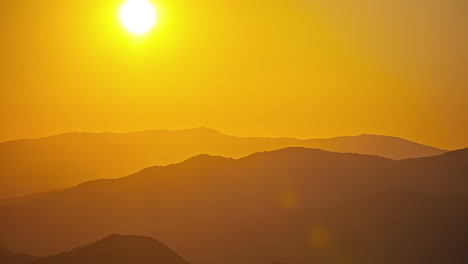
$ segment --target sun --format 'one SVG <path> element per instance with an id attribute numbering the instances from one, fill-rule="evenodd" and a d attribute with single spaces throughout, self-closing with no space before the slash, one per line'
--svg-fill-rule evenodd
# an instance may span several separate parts
<path id="1" fill-rule="evenodd" d="M 145 33 L 149 31 L 153 26 L 156 22 L 157 18 L 157 14 L 152 4 L 146 0 L 128 0 L 123 3 L 120 9 L 119 16 L 121 22 L 125 29 L 134 34 L 140 35 Z"/>

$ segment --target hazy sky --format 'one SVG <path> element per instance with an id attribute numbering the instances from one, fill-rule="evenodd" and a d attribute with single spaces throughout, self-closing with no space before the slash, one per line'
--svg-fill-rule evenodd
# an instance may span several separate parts
<path id="1" fill-rule="evenodd" d="M 68 1 L 46 0 L 1 0 L 0 5 L 0 141 L 29 137 L 36 137 L 70 131 L 110 131 L 117 132 L 163 128 L 178 129 L 206 125 L 232 135 L 287 136 L 306 138 L 372 133 L 398 136 L 448 149 L 468 147 L 468 18 L 468 0 L 258 0 L 153 0 L 160 15 L 159 26 L 143 38 L 131 37 L 119 24 L 117 14 L 121 0 L 92 0 Z"/>

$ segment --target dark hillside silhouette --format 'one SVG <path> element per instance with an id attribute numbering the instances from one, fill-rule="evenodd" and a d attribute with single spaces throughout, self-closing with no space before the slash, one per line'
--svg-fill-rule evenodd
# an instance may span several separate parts
<path id="1" fill-rule="evenodd" d="M 29 264 L 34 260 L 37 258 L 26 254 L 12 252 L 9 250 L 0 246 L 0 263 L 3 264 Z"/>
<path id="2" fill-rule="evenodd" d="M 391 190 L 348 202 L 340 205 L 328 208 L 296 211 L 282 214 L 276 219 L 271 219 L 256 227 L 248 238 L 247 246 L 255 248 L 255 254 L 239 255 L 244 258 L 244 263 L 255 263 L 248 258 L 260 258 L 275 257 L 286 260 L 270 262 L 274 264 L 294 263 L 301 264 L 315 263 L 332 264 L 345 260 L 351 263 L 411 264 L 416 263 L 436 264 L 453 263 L 466 263 L 468 259 L 465 242 L 468 232 L 468 197 L 426 194 L 401 190 Z M 32 262 L 33 257 L 27 257 L 11 259 L 0 258 L 2 264 L 79 264 L 83 263 L 96 264 L 116 264 L 149 263 L 188 264 L 185 260 L 160 242 L 148 237 L 135 236 L 112 235 L 99 241 L 57 255 L 45 257 Z M 223 263 L 230 263 L 229 259 L 219 260 Z"/>
<path id="3" fill-rule="evenodd" d="M 86 181 L 103 178 L 116 178 L 125 176 L 147 167 L 177 163 L 199 154 L 207 154 L 228 157 L 240 158 L 261 151 L 268 151 L 291 147 L 301 147 L 316 148 L 339 152 L 348 152 L 377 155 L 394 159 L 399 159 L 438 155 L 444 153 L 444 150 L 422 145 L 402 139 L 384 136 L 364 135 L 352 137 L 341 137 L 329 139 L 319 139 L 301 140 L 290 138 L 242 138 L 225 135 L 213 130 L 204 128 L 176 131 L 158 130 L 122 134 L 106 133 L 97 134 L 93 133 L 70 133 L 40 139 L 22 140 L 0 143 L 0 199 L 10 197 L 32 194 L 72 186 Z"/>
<path id="4" fill-rule="evenodd" d="M 297 213 L 293 218 L 294 224 L 290 224 L 293 228 L 292 235 L 294 243 L 294 262 L 300 264 L 312 263 L 331 264 L 338 263 L 345 260 L 349 263 L 409 264 L 420 263 L 428 264 L 459 263 L 468 263 L 468 252 L 466 248 L 466 239 L 468 235 L 468 197 L 433 195 L 396 190 L 382 193 L 361 199 L 336 207 Z"/>
<path id="5" fill-rule="evenodd" d="M 45 257 L 33 262 L 33 264 L 189 264 L 185 260 L 163 244 L 153 238 L 138 236 L 111 235 L 101 240 L 75 249 L 70 251 L 53 256 Z"/>
<path id="6" fill-rule="evenodd" d="M 175 165 L 148 168 L 130 176 L 114 180 L 101 180 L 88 182 L 72 188 L 47 194 L 18 204 L 0 207 L 0 243 L 18 251 L 39 255 L 56 253 L 96 239 L 110 233 L 129 233 L 132 226 L 142 233 L 159 238 L 194 264 L 237 263 L 266 263 L 276 260 L 288 262 L 286 251 L 294 246 L 269 241 L 296 241 L 289 239 L 279 239 L 289 234 L 288 225 L 282 225 L 283 217 L 298 212 L 334 206 L 390 189 L 404 189 L 438 194 L 459 195 L 468 195 L 468 149 L 447 153 L 440 156 L 397 161 L 375 156 L 335 153 L 315 149 L 289 148 L 276 151 L 259 153 L 238 160 L 201 155 Z M 426 203 L 421 209 L 430 208 L 430 203 Z M 446 221 L 451 221 L 451 214 Z"/>

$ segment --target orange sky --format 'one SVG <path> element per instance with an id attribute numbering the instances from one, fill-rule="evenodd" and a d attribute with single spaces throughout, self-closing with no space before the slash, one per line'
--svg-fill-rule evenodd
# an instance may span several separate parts
<path id="1" fill-rule="evenodd" d="M 302 138 L 321 137 L 367 133 L 393 135 L 448 149 L 468 147 L 468 75 L 465 71 L 468 67 L 468 2 L 464 0 L 389 0 L 375 1 L 355 0 L 245 0 L 233 1 L 211 0 L 153 0 L 160 15 L 158 27 L 144 37 L 136 38 L 125 32 L 118 22 L 117 13 L 121 0 L 82 0 L 78 1 L 36 0 L 1 0 L 0 5 L 0 112 L 0 141 L 29 137 L 36 137 L 71 131 L 108 131 L 117 132 L 163 128 L 176 129 L 206 125 L 232 135 L 290 136 Z"/>

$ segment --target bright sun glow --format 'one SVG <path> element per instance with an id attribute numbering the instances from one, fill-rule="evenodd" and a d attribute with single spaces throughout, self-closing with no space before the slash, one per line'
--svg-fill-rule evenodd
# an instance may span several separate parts
<path id="1" fill-rule="evenodd" d="M 150 30 L 155 23 L 157 18 L 157 15 L 155 10 L 151 3 L 146 0 L 128 0 L 121 6 L 119 15 L 122 25 L 130 32 L 134 34 L 143 34 Z"/>

